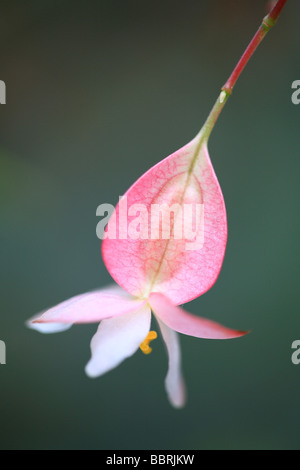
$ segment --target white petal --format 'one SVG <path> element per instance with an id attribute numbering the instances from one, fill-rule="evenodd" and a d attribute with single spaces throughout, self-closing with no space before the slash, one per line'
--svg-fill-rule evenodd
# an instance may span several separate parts
<path id="1" fill-rule="evenodd" d="M 65 301 L 49 309 L 35 319 L 35 323 L 54 323 L 59 324 L 63 323 L 68 325 L 78 323 L 99 323 L 101 320 L 136 311 L 147 302 L 144 300 L 138 299 L 133 297 L 118 286 L 111 288 L 105 288 L 79 295 Z"/>
<path id="2" fill-rule="evenodd" d="M 41 313 L 40 315 L 35 316 L 26 322 L 26 326 L 29 328 L 37 331 L 44 334 L 50 334 L 55 333 L 62 332 L 66 331 L 72 327 L 72 324 L 54 323 L 33 323 L 33 321 L 40 317 Z"/>
<path id="3" fill-rule="evenodd" d="M 151 319 L 151 310 L 147 305 L 136 311 L 131 313 L 101 321 L 97 332 L 91 342 L 91 347 L 92 357 L 86 367 L 86 372 L 89 377 L 97 377 L 105 373 L 119 365 L 122 361 L 134 354 L 147 336 L 150 329 Z"/>
<path id="4" fill-rule="evenodd" d="M 178 334 L 173 330 L 163 323 L 160 319 L 156 317 L 159 324 L 160 329 L 167 348 L 169 359 L 169 366 L 167 375 L 165 381 L 165 385 L 168 396 L 171 403 L 174 407 L 179 408 L 183 407 L 186 402 L 186 390 L 184 381 L 181 370 L 181 353 Z"/>

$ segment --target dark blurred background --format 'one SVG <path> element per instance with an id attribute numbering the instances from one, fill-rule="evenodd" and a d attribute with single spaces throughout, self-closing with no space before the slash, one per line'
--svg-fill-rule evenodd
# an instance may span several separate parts
<path id="1" fill-rule="evenodd" d="M 209 292 L 187 306 L 190 311 L 237 328 L 253 330 L 251 335 L 235 341 L 209 341 L 181 336 L 184 371 L 190 396 L 186 409 L 175 411 L 167 403 L 163 383 L 168 364 L 163 345 L 158 339 L 149 357 L 139 353 L 99 380 L 89 380 L 83 370 L 90 356 L 89 343 L 97 325 L 76 326 L 66 333 L 45 337 L 24 327 L 25 320 L 41 310 L 67 298 L 112 282 L 100 256 L 100 242 L 96 236 L 96 206 L 105 202 L 113 204 L 143 172 L 194 137 L 204 121 L 226 79 L 265 15 L 265 0 L 185 0 L 144 1 L 122 0 L 81 1 L 67 0 L 2 2 L 0 20 L 1 78 L 7 85 L 7 104 L 0 107 L 0 138 L 1 302 L 0 337 L 7 345 L 7 366 L 0 366 L 0 448 L 5 449 L 277 449 L 300 448 L 300 368 L 291 363 L 291 342 L 300 338 L 299 303 L 299 237 L 300 106 L 291 104 L 292 82 L 300 78 L 299 0 L 289 0 L 275 29 L 270 32 L 243 74 L 214 131 L 210 143 L 211 158 L 222 187 L 228 211 L 229 235 L 227 254 L 219 280 Z"/>

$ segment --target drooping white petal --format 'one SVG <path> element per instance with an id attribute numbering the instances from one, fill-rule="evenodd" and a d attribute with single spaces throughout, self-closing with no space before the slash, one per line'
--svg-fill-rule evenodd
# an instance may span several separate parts
<path id="1" fill-rule="evenodd" d="M 66 331 L 72 327 L 72 324 L 58 323 L 33 323 L 36 319 L 40 317 L 41 314 L 38 315 L 33 317 L 26 322 L 26 326 L 31 329 L 39 332 L 45 334 L 49 334 L 62 332 Z"/>
<path id="2" fill-rule="evenodd" d="M 174 407 L 179 408 L 183 407 L 186 402 L 186 390 L 184 380 L 182 375 L 181 366 L 181 353 L 179 339 L 179 335 L 173 330 L 163 323 L 163 321 L 157 318 L 158 323 L 164 340 L 167 348 L 169 359 L 169 366 L 167 375 L 165 381 L 165 385 L 168 396 L 171 403 Z"/>
<path id="3" fill-rule="evenodd" d="M 118 366 L 121 362 L 135 353 L 147 336 L 150 329 L 151 319 L 151 309 L 146 305 L 137 311 L 120 316 L 101 321 L 97 332 L 91 342 L 91 350 L 92 356 L 85 369 L 88 376 L 94 378 L 99 376 Z"/>

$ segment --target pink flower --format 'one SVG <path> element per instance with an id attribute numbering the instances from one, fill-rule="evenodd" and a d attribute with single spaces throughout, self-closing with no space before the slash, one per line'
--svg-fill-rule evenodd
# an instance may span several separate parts
<path id="1" fill-rule="evenodd" d="M 169 366 L 165 384 L 169 400 L 176 408 L 185 404 L 185 388 L 181 370 L 181 355 L 177 332 L 201 338 L 224 339 L 240 337 L 247 333 L 227 328 L 210 320 L 191 315 L 178 306 L 203 294 L 213 286 L 220 272 L 225 252 L 227 237 L 226 211 L 222 194 L 208 154 L 207 141 L 200 133 L 191 142 L 146 172 L 125 194 L 128 208 L 127 220 L 122 220 L 120 208 L 121 200 L 108 224 L 105 238 L 102 245 L 103 258 L 109 272 L 119 286 L 100 290 L 80 295 L 64 302 L 29 321 L 28 326 L 44 333 L 63 331 L 69 328 L 72 324 L 100 322 L 98 330 L 91 342 L 92 357 L 86 367 L 86 373 L 91 377 L 97 377 L 114 368 L 140 348 L 146 355 L 151 351 L 150 343 L 158 335 L 151 330 L 151 310 L 156 319 L 168 352 Z M 151 227 L 141 237 L 129 236 L 133 226 L 141 225 L 141 220 L 136 213 L 130 213 L 130 208 L 138 204 L 150 214 L 152 206 L 164 203 L 175 208 L 168 238 L 163 236 L 164 228 L 159 226 L 159 237 L 154 239 L 150 237 Z M 185 236 L 176 238 L 174 234 L 175 221 L 179 218 L 180 209 L 189 205 L 195 205 L 201 209 L 200 224 L 196 224 L 193 241 Z M 107 235 L 116 227 L 117 220 L 116 238 L 111 238 Z M 184 224 L 191 223 L 192 214 L 185 215 Z"/>

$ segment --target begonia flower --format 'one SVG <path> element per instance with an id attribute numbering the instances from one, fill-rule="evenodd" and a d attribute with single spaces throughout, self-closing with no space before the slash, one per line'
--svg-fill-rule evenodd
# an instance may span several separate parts
<path id="1" fill-rule="evenodd" d="M 211 163 L 207 147 L 207 141 L 200 132 L 191 142 L 150 169 L 130 188 L 120 201 L 106 228 L 102 245 L 102 252 L 105 265 L 118 286 L 99 290 L 73 297 L 29 321 L 28 326 L 44 333 L 64 331 L 74 324 L 100 322 L 98 329 L 91 342 L 91 358 L 85 369 L 89 377 L 97 377 L 109 371 L 140 349 L 147 355 L 152 351 L 150 344 L 157 336 L 157 332 L 151 329 L 151 310 L 156 319 L 163 339 L 166 345 L 169 359 L 169 367 L 165 383 L 168 396 L 173 406 L 182 407 L 185 402 L 185 387 L 181 369 L 181 356 L 178 333 L 206 339 L 228 339 L 243 336 L 245 332 L 227 328 L 211 320 L 192 315 L 179 306 L 200 296 L 212 287 L 220 272 L 224 257 L 227 238 L 227 227 L 226 212 L 222 193 Z M 163 227 L 161 220 L 155 220 L 157 237 L 153 237 L 153 221 L 147 220 L 147 228 L 142 230 L 140 214 L 151 214 L 152 207 L 174 208 L 169 228 Z M 174 229 L 180 214 L 182 226 L 194 227 L 187 236 L 183 230 L 182 237 L 176 237 Z M 195 215 L 192 211 L 181 211 L 184 207 L 198 207 L 197 220 L 192 220 Z M 122 216 L 120 209 L 125 199 L 127 208 L 126 217 Z M 132 212 L 131 207 L 139 208 L 139 217 L 136 210 Z"/>
<path id="2" fill-rule="evenodd" d="M 181 370 L 181 358 L 178 333 L 209 339 L 228 339 L 243 336 L 246 332 L 230 329 L 210 320 L 186 312 L 179 306 L 200 296 L 212 287 L 219 275 L 223 262 L 227 240 L 227 225 L 225 205 L 222 193 L 210 160 L 207 145 L 210 134 L 241 73 L 260 43 L 276 22 L 287 0 L 278 0 L 266 16 L 225 84 L 202 129 L 191 142 L 150 169 L 123 196 L 107 224 L 102 245 L 102 252 L 105 265 L 118 286 L 83 294 L 66 301 L 29 320 L 27 326 L 44 333 L 65 331 L 74 324 L 101 322 L 91 344 L 91 359 L 85 368 L 89 377 L 97 377 L 114 368 L 140 348 L 145 355 L 151 353 L 151 342 L 157 338 L 157 332 L 151 329 L 151 310 L 156 319 L 169 356 L 169 367 L 166 379 L 166 389 L 171 403 L 176 407 L 182 407 L 185 402 L 185 388 Z"/>

